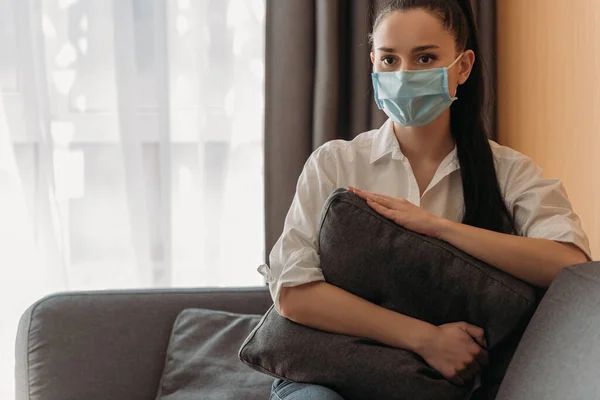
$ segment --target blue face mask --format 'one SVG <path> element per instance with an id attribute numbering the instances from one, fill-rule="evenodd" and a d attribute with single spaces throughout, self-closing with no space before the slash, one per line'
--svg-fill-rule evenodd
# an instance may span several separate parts
<path id="1" fill-rule="evenodd" d="M 424 126 L 438 118 L 458 98 L 450 96 L 448 86 L 448 71 L 461 59 L 462 53 L 449 67 L 424 70 L 414 70 L 387 72 L 372 72 L 372 79 L 376 103 L 393 121 L 402 126 Z"/>

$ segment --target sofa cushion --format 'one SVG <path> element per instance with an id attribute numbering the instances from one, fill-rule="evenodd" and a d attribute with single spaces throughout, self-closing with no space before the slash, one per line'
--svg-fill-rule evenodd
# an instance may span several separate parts
<path id="1" fill-rule="evenodd" d="M 497 400 L 591 399 L 600 398 L 600 381 L 598 377 L 600 362 L 600 262 L 579 265 L 561 271 L 542 300 L 536 312 L 526 330 L 513 358 L 497 396 Z"/>
<path id="2" fill-rule="evenodd" d="M 535 310 L 535 294 L 533 288 L 521 281 L 477 260 L 446 243 L 410 231 L 379 215 L 357 196 L 339 188 L 328 198 L 322 213 L 318 239 L 321 267 L 327 282 L 374 303 L 400 313 L 438 325 L 451 322 L 464 321 L 485 328 L 487 343 L 492 351 L 510 337 Z M 275 376 L 295 381 L 314 383 L 330 387 L 346 399 L 395 398 L 400 394 L 405 398 L 434 399 L 463 399 L 472 388 L 454 386 L 416 355 L 408 351 L 389 347 L 367 339 L 325 332 L 295 323 L 280 316 L 272 306 L 240 350 L 240 358 L 252 367 Z"/>
<path id="3" fill-rule="evenodd" d="M 167 351 L 166 361 L 156 400 L 184 400 L 201 399 L 222 400 L 235 399 L 262 400 L 268 398 L 273 379 L 267 375 L 249 369 L 239 362 L 237 355 L 238 346 L 257 324 L 261 317 L 257 315 L 246 315 L 203 309 L 186 309 L 180 313 L 174 324 Z"/>

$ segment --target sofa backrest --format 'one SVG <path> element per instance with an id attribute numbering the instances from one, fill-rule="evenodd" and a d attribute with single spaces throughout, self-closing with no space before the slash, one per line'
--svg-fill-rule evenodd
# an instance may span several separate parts
<path id="1" fill-rule="evenodd" d="M 104 399 L 151 400 L 155 398 L 165 359 L 165 354 L 173 322 L 181 310 L 191 307 L 222 310 L 239 313 L 264 314 L 273 302 L 267 288 L 246 288 L 220 289 L 193 289 L 80 292 L 62 293 L 46 297 L 30 307 L 21 318 L 18 331 L 16 351 L 16 400 L 100 400 Z"/>

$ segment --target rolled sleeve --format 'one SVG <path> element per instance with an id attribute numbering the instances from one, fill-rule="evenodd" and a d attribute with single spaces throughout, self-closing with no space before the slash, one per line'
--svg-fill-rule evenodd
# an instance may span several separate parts
<path id="1" fill-rule="evenodd" d="M 280 312 L 280 304 L 279 300 L 282 287 L 291 287 L 312 282 L 325 280 L 324 276 L 320 267 L 318 255 L 316 252 L 309 249 L 305 249 L 285 258 L 285 263 L 280 263 L 280 268 L 275 272 L 265 264 L 259 266 L 259 272 L 264 276 L 267 283 L 277 311 Z M 277 256 L 271 254 L 270 260 L 272 267 Z"/>
<path id="2" fill-rule="evenodd" d="M 291 287 L 316 281 L 325 281 L 320 265 L 317 244 L 318 224 L 323 206 L 327 198 L 335 188 L 335 172 L 333 163 L 329 157 L 326 144 L 315 151 L 308 159 L 298 180 L 295 195 L 285 220 L 283 232 L 274 246 L 269 256 L 270 267 L 265 264 L 258 267 L 258 272 L 264 276 L 267 283 L 277 311 L 280 312 L 280 292 L 283 287 Z"/>
<path id="3" fill-rule="evenodd" d="M 507 191 L 508 205 L 513 214 L 516 228 L 519 235 L 527 237 L 544 239 L 573 244 L 583 251 L 590 261 L 592 258 L 588 239 L 582 228 L 580 219 L 574 212 L 565 190 L 561 182 L 555 179 L 546 179 L 542 177 L 542 170 L 529 158 L 524 156 L 513 163 L 508 179 Z"/>

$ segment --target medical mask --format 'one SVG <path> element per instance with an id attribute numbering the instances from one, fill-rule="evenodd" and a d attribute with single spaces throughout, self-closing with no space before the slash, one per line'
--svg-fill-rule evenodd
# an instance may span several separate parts
<path id="1" fill-rule="evenodd" d="M 448 88 L 448 71 L 459 61 L 463 53 L 450 66 L 443 68 L 437 68 L 425 70 L 414 70 L 387 72 L 372 72 L 372 79 L 376 103 L 393 121 L 402 126 L 423 126 L 429 124 L 445 112 L 458 97 L 451 97 Z"/>

